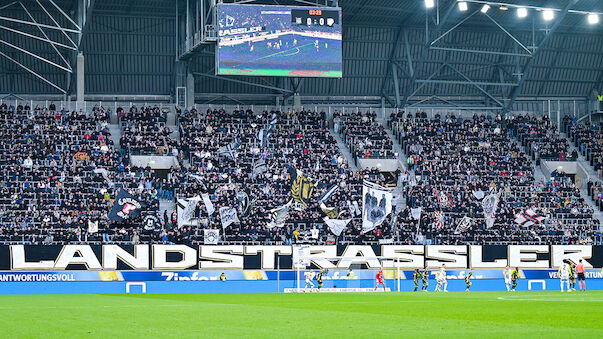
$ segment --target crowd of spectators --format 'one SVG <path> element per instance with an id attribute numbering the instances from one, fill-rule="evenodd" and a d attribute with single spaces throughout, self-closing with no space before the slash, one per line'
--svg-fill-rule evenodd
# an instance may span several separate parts
<path id="1" fill-rule="evenodd" d="M 579 151 L 587 160 L 597 173 L 599 178 L 603 178 L 603 120 L 596 124 L 588 122 L 590 121 L 579 122 L 575 119 L 565 116 L 563 120 L 563 125 L 565 132 Z"/>
<path id="2" fill-rule="evenodd" d="M 103 107 L 96 107 L 89 112 L 40 107 L 0 105 L 0 171 L 5 179 L 0 185 L 0 242 L 58 243 L 75 242 L 149 242 L 203 244 L 204 228 L 221 229 L 222 241 L 229 243 L 295 243 L 310 238 L 311 230 L 318 229 L 318 242 L 358 243 L 392 239 L 400 243 L 460 244 L 465 243 L 589 243 L 599 225 L 569 177 L 556 173 L 547 181 L 535 181 L 532 161 L 523 151 L 530 148 L 539 159 L 567 152 L 567 146 L 548 133 L 555 130 L 545 118 L 475 115 L 469 120 L 449 114 L 428 119 L 424 112 L 413 114 L 393 114 L 388 123 L 408 156 L 408 170 L 400 173 L 398 182 L 392 184 L 391 175 L 372 169 L 353 172 L 329 131 L 329 119 L 325 112 L 272 110 L 268 111 L 209 109 L 202 111 L 176 108 L 179 139 L 172 138 L 166 126 L 166 114 L 156 106 L 131 107 L 126 111 L 120 107 L 116 111 L 123 130 L 119 149 L 113 143 L 108 126 L 111 112 Z M 355 157 L 394 158 L 393 144 L 373 113 L 337 113 L 333 115 L 335 131 L 342 135 Z M 396 186 L 406 203 L 395 207 L 393 214 L 376 230 L 362 234 L 361 221 L 352 204 L 362 205 L 362 180 Z M 119 225 L 109 221 L 107 215 L 118 192 L 122 187 L 148 205 L 143 214 L 157 214 L 164 226 L 148 229 L 139 219 Z M 306 207 L 292 207 L 284 227 L 268 227 L 272 210 L 290 201 L 289 167 L 301 171 L 316 187 Z M 206 192 L 217 211 L 209 216 L 202 200 L 198 205 L 194 222 L 178 227 L 177 212 L 158 214 L 160 199 L 192 198 Z M 140 168 L 130 165 L 129 154 L 171 154 L 187 160 L 160 175 L 149 167 Z M 344 219 L 353 219 L 337 240 L 323 222 L 325 214 L 316 199 L 333 185 L 340 188 L 322 207 L 335 208 Z M 219 207 L 238 207 L 240 193 L 245 193 L 253 205 L 250 214 L 239 214 L 240 221 L 222 229 Z M 480 198 L 491 193 L 499 193 L 500 201 L 494 225 L 486 228 Z M 531 228 L 514 223 L 515 215 L 530 208 L 547 218 Z M 466 231 L 455 232 L 456 226 L 465 215 L 474 220 Z M 589 194 L 601 194 L 601 183 L 589 185 Z M 422 207 L 422 217 L 416 221 L 411 214 L 411 208 Z M 88 232 L 88 222 L 99 222 L 99 232 Z M 538 135 L 557 141 L 558 145 L 536 139 Z M 266 170 L 253 172 L 262 161 Z M 443 219 L 436 218 L 436 212 L 443 214 Z"/>
<path id="3" fill-rule="evenodd" d="M 225 240 L 235 242 L 264 241 L 274 239 L 287 243 L 294 241 L 312 228 L 318 228 L 323 236 L 329 234 L 322 221 L 322 212 L 314 197 L 303 211 L 291 210 L 286 227 L 269 229 L 265 227 L 269 220 L 269 210 L 282 206 L 290 200 L 287 167 L 294 167 L 317 184 L 313 196 L 317 197 L 334 184 L 341 187 L 328 203 L 342 212 L 348 210 L 347 201 L 359 201 L 363 177 L 382 180 L 382 176 L 374 171 L 352 172 L 329 131 L 325 112 L 302 111 L 298 112 L 267 111 L 256 113 L 250 110 L 236 110 L 232 112 L 217 109 L 201 112 L 194 110 L 183 111 L 178 117 L 183 152 L 191 154 L 191 165 L 172 171 L 172 178 L 177 177 L 176 197 L 189 197 L 199 192 L 208 192 L 216 206 L 237 206 L 236 192 L 246 192 L 255 202 L 253 215 L 241 220 L 241 224 L 228 226 L 225 230 Z M 213 227 L 221 222 L 218 215 L 209 216 L 202 207 L 200 213 L 202 227 Z M 218 150 L 235 142 L 241 143 L 233 158 L 229 156 L 220 156 Z M 253 165 L 258 161 L 265 161 L 267 171 L 254 176 Z M 342 235 L 342 239 L 360 236 L 357 227 L 351 227 Z M 263 148 L 259 137 L 260 131 L 270 129 L 268 140 Z M 277 121 L 273 127 L 269 127 L 271 121 Z M 350 217 L 349 211 L 341 216 Z"/>
<path id="4" fill-rule="evenodd" d="M 569 153 L 569 143 L 567 139 L 559 135 L 557 125 L 552 123 L 547 115 L 537 116 L 519 115 L 513 118 L 514 127 L 517 131 L 517 137 L 522 144 L 528 151 L 534 160 L 541 160 L 568 161 L 576 161 L 578 156 L 576 151 Z"/>
<path id="5" fill-rule="evenodd" d="M 131 168 L 127 157 L 123 157 L 115 150 L 108 127 L 110 112 L 103 107 L 94 107 L 90 112 L 58 110 L 54 104 L 32 110 L 1 104 L 0 109 L 0 169 L 3 179 L 0 183 L 0 241 L 24 241 L 34 243 L 44 243 L 76 241 L 108 239 L 112 232 L 111 240 L 130 240 L 133 229 L 110 230 L 107 214 L 110 209 L 117 190 L 123 187 L 134 193 L 147 203 L 151 211 L 158 209 L 158 201 L 154 196 L 154 189 L 148 185 L 154 177 L 150 169 Z M 99 222 L 100 232 L 88 234 L 88 221 Z"/>
<path id="6" fill-rule="evenodd" d="M 359 158 L 375 158 L 396 159 L 398 155 L 393 151 L 393 144 L 384 127 L 376 121 L 376 113 L 368 111 L 365 113 L 359 111 L 357 112 L 335 112 L 333 115 L 334 127 L 335 131 L 341 135 L 350 152 L 353 156 L 355 161 Z"/>
<path id="7" fill-rule="evenodd" d="M 596 178 L 589 178 L 587 185 L 587 192 L 589 196 L 601 212 L 603 210 L 603 184 L 601 180 L 603 177 L 603 120 L 598 123 L 591 123 L 590 121 L 578 122 L 577 119 L 568 116 L 564 116 L 562 126 L 564 131 L 570 140 L 572 140 L 577 149 L 590 164 L 597 174 Z"/>
<path id="8" fill-rule="evenodd" d="M 408 156 L 407 167 L 415 172 L 405 192 L 408 207 L 402 216 L 420 232 L 422 238 L 438 243 L 492 242 L 497 243 L 515 242 L 574 243 L 592 241 L 593 234 L 599 227 L 592 210 L 579 196 L 579 192 L 569 178 L 561 176 L 545 182 L 535 182 L 532 162 L 523 151 L 521 145 L 513 140 L 514 130 L 526 129 L 522 117 L 490 117 L 474 115 L 471 119 L 464 119 L 451 114 L 441 117 L 437 115 L 431 120 L 421 114 L 411 115 L 396 114 L 390 117 L 390 124 Z M 480 198 L 491 193 L 500 193 L 498 207 L 494 226 L 487 228 L 483 215 Z M 543 216 L 548 216 L 546 221 L 531 227 L 523 227 L 515 223 L 515 215 L 530 208 Z M 467 232 L 455 233 L 456 226 L 464 216 L 471 217 L 474 222 Z M 419 222 L 409 219 L 410 208 L 421 207 L 426 215 Z M 435 213 L 440 211 L 444 216 L 443 222 L 436 222 Z M 540 150 L 547 148 L 546 142 L 541 144 Z"/>
<path id="9" fill-rule="evenodd" d="M 137 155 L 142 154 L 145 155 L 173 155 L 178 156 L 178 142 L 169 136 L 172 132 L 167 125 L 167 110 L 163 110 L 156 106 L 150 106 L 144 105 L 139 108 L 134 105 L 128 111 L 124 111 L 122 107 L 117 107 L 117 113 L 122 129 L 122 135 L 120 139 L 120 145 L 123 154 L 127 149 L 128 154 Z"/>

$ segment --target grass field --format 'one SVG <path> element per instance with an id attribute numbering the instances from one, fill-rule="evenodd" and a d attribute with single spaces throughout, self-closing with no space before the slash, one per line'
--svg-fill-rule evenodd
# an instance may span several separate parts
<path id="1" fill-rule="evenodd" d="M 179 338 L 203 337 L 222 338 L 228 337 L 247 338 L 303 337 L 324 338 L 396 338 L 449 336 L 454 337 L 516 337 L 603 338 L 603 292 L 568 293 L 552 292 L 479 292 L 419 293 L 282 294 L 174 294 L 152 295 L 74 295 L 0 296 L 0 336 L 4 338 L 140 338 L 158 337 Z"/>

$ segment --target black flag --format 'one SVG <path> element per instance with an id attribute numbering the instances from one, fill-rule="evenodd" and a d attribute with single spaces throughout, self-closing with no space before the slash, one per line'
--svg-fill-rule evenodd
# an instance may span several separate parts
<path id="1" fill-rule="evenodd" d="M 108 216 L 109 219 L 114 221 L 121 222 L 125 220 L 130 220 L 135 218 L 140 215 L 142 209 L 146 207 L 146 204 L 135 197 L 123 189 L 121 189 L 118 194 L 113 206 Z"/>

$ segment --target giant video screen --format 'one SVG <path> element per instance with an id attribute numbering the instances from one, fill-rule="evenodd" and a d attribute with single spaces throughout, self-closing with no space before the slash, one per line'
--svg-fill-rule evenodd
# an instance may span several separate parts
<path id="1" fill-rule="evenodd" d="M 259 5 L 222 4 L 218 5 L 218 18 L 219 28 L 218 33 L 217 74 L 224 75 L 275 76 L 310 77 L 342 77 L 342 44 L 341 9 L 332 7 L 271 6 Z"/>

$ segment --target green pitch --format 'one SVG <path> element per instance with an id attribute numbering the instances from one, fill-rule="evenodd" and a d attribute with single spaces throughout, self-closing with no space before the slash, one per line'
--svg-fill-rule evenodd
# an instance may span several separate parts
<path id="1" fill-rule="evenodd" d="M 70 295 L 0 296 L 0 338 L 186 338 L 202 337 L 215 338 L 254 338 L 303 337 L 326 338 L 372 338 L 476 337 L 483 338 L 522 337 L 603 338 L 603 292 L 568 293 L 552 292 L 476 292 L 418 293 L 319 294 L 180 294 L 158 295 Z"/>

